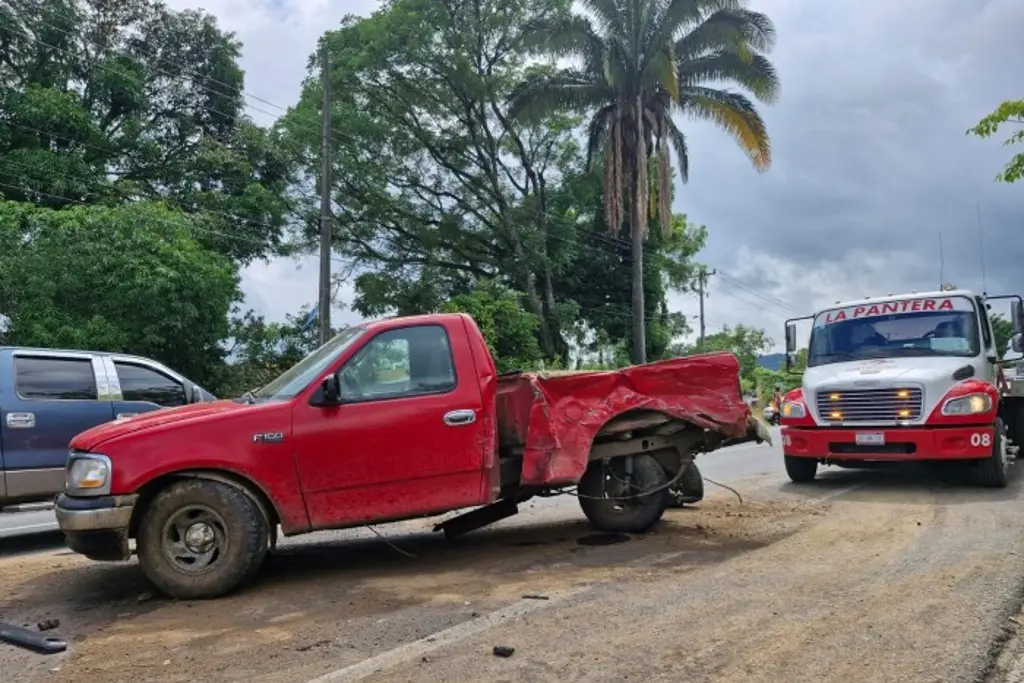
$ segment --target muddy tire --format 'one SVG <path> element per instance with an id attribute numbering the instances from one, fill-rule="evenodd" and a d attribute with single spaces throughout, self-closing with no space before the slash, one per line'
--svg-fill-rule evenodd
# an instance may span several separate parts
<path id="1" fill-rule="evenodd" d="M 669 493 L 669 508 L 680 508 L 686 505 L 700 502 L 704 496 L 704 481 L 699 469 L 692 461 L 687 464 L 685 472 L 676 484 L 668 489 Z"/>
<path id="2" fill-rule="evenodd" d="M 1001 418 L 997 418 L 995 422 L 995 433 L 992 446 L 992 452 L 989 457 L 978 462 L 977 475 L 980 485 L 989 488 L 1005 488 L 1008 483 L 1008 467 L 1006 461 L 1006 440 L 1003 422 Z"/>
<path id="3" fill-rule="evenodd" d="M 604 531 L 628 533 L 644 533 L 661 519 L 669 502 L 667 484 L 669 480 L 663 468 L 655 459 L 647 455 L 633 456 L 633 473 L 628 487 L 622 484 L 627 478 L 624 458 L 611 459 L 606 465 L 601 461 L 591 462 L 578 487 L 580 505 L 588 520 L 596 527 Z"/>
<path id="4" fill-rule="evenodd" d="M 159 492 L 145 509 L 138 528 L 137 541 L 139 562 L 145 575 L 161 591 L 176 599 L 203 599 L 219 597 L 231 592 L 250 580 L 261 566 L 269 547 L 269 525 L 254 501 L 242 491 L 223 483 L 199 479 L 191 479 L 178 482 Z"/>
<path id="5" fill-rule="evenodd" d="M 793 483 L 806 483 L 815 480 L 818 465 L 817 460 L 810 458 L 803 458 L 785 455 L 784 459 L 786 472 Z"/>

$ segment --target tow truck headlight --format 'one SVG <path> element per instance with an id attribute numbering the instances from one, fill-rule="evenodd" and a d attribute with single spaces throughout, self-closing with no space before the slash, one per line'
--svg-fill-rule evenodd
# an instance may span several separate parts
<path id="1" fill-rule="evenodd" d="M 799 419 L 806 417 L 806 408 L 802 402 L 792 401 L 784 401 L 782 408 L 782 417 L 786 418 Z"/>
<path id="2" fill-rule="evenodd" d="M 947 400 L 942 409 L 942 414 L 947 416 L 968 415 L 983 413 L 990 411 L 992 407 L 992 402 L 990 397 L 986 394 L 973 394 Z"/>
<path id="3" fill-rule="evenodd" d="M 110 459 L 105 455 L 89 453 L 71 453 L 66 467 L 65 492 L 72 496 L 94 496 L 109 495 L 111 486 L 111 479 L 112 465 Z"/>

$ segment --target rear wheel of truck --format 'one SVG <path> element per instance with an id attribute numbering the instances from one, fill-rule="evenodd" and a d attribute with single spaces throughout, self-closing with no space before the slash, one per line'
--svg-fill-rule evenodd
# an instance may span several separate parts
<path id="1" fill-rule="evenodd" d="M 604 531 L 631 533 L 643 533 L 652 527 L 662 516 L 669 503 L 667 485 L 669 480 L 663 468 L 653 457 L 646 455 L 632 456 L 632 475 L 627 474 L 626 458 L 615 458 L 606 463 L 602 461 L 592 461 L 580 482 L 578 489 L 580 505 L 588 520 L 595 526 Z"/>
<path id="2" fill-rule="evenodd" d="M 678 481 L 669 489 L 669 507 L 678 508 L 701 501 L 704 496 L 703 478 L 697 465 L 692 461 L 686 464 L 684 472 Z"/>
<path id="3" fill-rule="evenodd" d="M 794 483 L 806 483 L 815 480 L 818 465 L 817 460 L 810 458 L 803 458 L 786 455 L 784 457 L 786 473 Z"/>
<path id="4" fill-rule="evenodd" d="M 243 492 L 227 484 L 201 479 L 181 480 L 159 492 L 148 505 L 139 524 L 137 536 L 138 556 L 143 572 L 154 585 L 169 596 L 180 599 L 202 599 L 219 597 L 236 589 L 253 577 L 262 564 L 268 550 L 269 540 L 268 524 L 255 502 Z"/>
<path id="5" fill-rule="evenodd" d="M 997 418 L 995 422 L 995 433 L 992 445 L 992 454 L 978 463 L 977 473 L 979 481 L 983 486 L 991 488 L 1005 488 L 1008 483 L 1008 454 L 1003 422 L 1001 418 Z"/>

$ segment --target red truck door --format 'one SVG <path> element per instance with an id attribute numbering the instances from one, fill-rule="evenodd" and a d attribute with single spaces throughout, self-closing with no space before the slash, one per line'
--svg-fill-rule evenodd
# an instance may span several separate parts
<path id="1" fill-rule="evenodd" d="M 452 322 L 407 324 L 378 332 L 347 360 L 341 369 L 341 405 L 328 407 L 310 405 L 308 401 L 296 402 L 293 417 L 293 444 L 297 466 L 312 526 L 326 527 L 361 521 L 394 519 L 484 504 L 484 424 L 480 383 L 464 327 L 457 318 Z"/>

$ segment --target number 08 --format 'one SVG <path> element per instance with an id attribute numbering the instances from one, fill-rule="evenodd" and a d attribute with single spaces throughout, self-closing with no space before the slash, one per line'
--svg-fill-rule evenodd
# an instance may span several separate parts
<path id="1" fill-rule="evenodd" d="M 973 447 L 987 447 L 991 446 L 992 438 L 990 434 L 986 433 L 973 433 L 970 437 L 970 442 Z"/>

